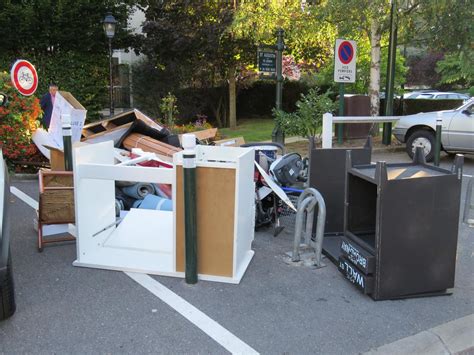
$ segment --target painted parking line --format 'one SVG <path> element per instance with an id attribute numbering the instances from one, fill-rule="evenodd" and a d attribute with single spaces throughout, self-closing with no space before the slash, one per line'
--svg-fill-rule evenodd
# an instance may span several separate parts
<path id="1" fill-rule="evenodd" d="M 228 351 L 234 354 L 258 354 L 258 352 L 237 337 L 214 320 L 157 281 L 146 274 L 123 272 L 140 285 L 145 288 L 188 320 L 200 329 Z M 15 187 L 10 188 L 11 193 L 34 209 L 38 211 L 38 202 L 20 190 Z"/>
<path id="2" fill-rule="evenodd" d="M 10 192 L 28 205 L 34 209 L 37 210 L 39 209 L 39 205 L 37 201 L 32 198 L 20 190 L 13 186 L 10 187 Z"/>
<path id="3" fill-rule="evenodd" d="M 233 354 L 258 354 L 258 352 L 238 338 L 218 323 L 188 302 L 148 275 L 139 273 L 126 272 L 124 273 L 152 293 L 188 320 L 199 328 L 218 343 Z"/>
<path id="4" fill-rule="evenodd" d="M 472 175 L 463 174 L 464 177 L 472 178 L 474 176 Z"/>

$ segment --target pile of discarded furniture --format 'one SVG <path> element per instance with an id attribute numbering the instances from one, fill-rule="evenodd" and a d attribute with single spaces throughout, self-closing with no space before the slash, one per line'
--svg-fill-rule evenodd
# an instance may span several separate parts
<path id="1" fill-rule="evenodd" d="M 312 266 L 322 267 L 321 252 L 337 265 L 340 272 L 364 293 L 377 300 L 447 294 L 454 284 L 463 157 L 457 156 L 451 171 L 426 164 L 422 151 L 418 149 L 412 163 L 402 164 L 371 163 L 372 147 L 370 137 L 363 148 L 311 149 L 308 161 L 293 153 L 277 157 L 275 145 L 244 145 L 242 139 L 229 139 L 196 147 L 198 271 L 200 279 L 234 283 L 240 282 L 254 254 L 251 248 L 255 228 L 273 224 L 275 237 L 282 230 L 278 220 L 283 210 L 290 209 L 296 221 L 293 250 L 288 253 L 292 262 L 302 262 L 301 249 L 310 247 Z M 65 172 L 56 121 L 49 133 L 40 131 L 34 138 L 35 142 L 51 160 L 52 171 L 40 173 L 40 192 L 38 216 L 38 247 L 41 251 L 45 243 L 77 239 L 77 258 L 73 265 L 79 266 L 183 277 L 185 268 L 183 168 L 184 160 L 181 139 L 140 112 L 135 110 L 84 126 L 80 108 L 72 102 L 70 110 L 78 110 L 76 130 L 72 134 L 75 139 L 73 172 Z M 45 235 L 57 233 L 59 229 L 45 233 L 47 229 L 59 225 L 70 234 L 65 237 L 45 239 Z M 210 140 L 217 134 L 214 130 L 196 132 L 196 140 Z M 296 194 L 297 199 L 292 201 L 290 194 Z"/>
<path id="2" fill-rule="evenodd" d="M 60 142 L 51 137 L 51 132 L 39 132 L 34 139 L 36 144 L 49 154 L 52 170 L 40 172 L 40 195 L 38 213 L 38 247 L 41 252 L 45 244 L 76 239 L 77 258 L 73 265 L 87 267 L 137 272 L 180 277 L 184 277 L 184 231 L 183 154 L 180 136 L 173 134 L 136 109 L 104 120 L 83 126 L 79 138 L 74 144 L 73 171 L 64 171 L 64 159 Z M 232 147 L 241 143 L 240 139 L 217 141 L 217 146 L 197 145 L 196 152 L 197 203 L 198 271 L 200 279 L 233 283 L 240 282 L 254 254 L 251 247 L 254 236 L 254 185 L 253 181 L 254 153 L 252 149 Z M 216 129 L 196 132 L 196 140 L 210 140 L 216 135 Z M 51 238 L 50 234 L 61 235 Z"/>

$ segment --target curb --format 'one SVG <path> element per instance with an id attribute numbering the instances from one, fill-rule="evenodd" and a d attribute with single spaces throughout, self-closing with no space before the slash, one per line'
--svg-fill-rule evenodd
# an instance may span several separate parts
<path id="1" fill-rule="evenodd" d="M 474 350 L 474 314 L 454 320 L 441 325 L 416 334 L 382 346 L 371 350 L 365 353 L 367 355 L 378 355 L 419 354 L 471 354 Z"/>
<path id="2" fill-rule="evenodd" d="M 16 174 L 15 173 L 11 173 L 10 175 L 10 179 L 13 181 L 29 181 L 38 180 L 38 174 L 24 174 L 20 173 Z"/>

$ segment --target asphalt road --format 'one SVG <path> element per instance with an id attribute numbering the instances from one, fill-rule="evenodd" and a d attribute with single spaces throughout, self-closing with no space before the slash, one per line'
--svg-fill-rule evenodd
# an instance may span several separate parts
<path id="1" fill-rule="evenodd" d="M 455 292 L 450 296 L 376 302 L 358 292 L 352 285 L 345 281 L 334 265 L 327 261 L 327 267 L 318 270 L 288 265 L 282 261 L 284 253 L 291 250 L 293 235 L 284 232 L 276 238 L 266 231 L 256 233 L 254 244 L 255 255 L 240 285 L 233 285 L 200 281 L 196 286 L 188 286 L 181 279 L 153 276 L 161 283 L 208 315 L 246 343 L 261 353 L 300 353 L 342 354 L 359 353 L 470 314 L 474 313 L 474 230 L 460 223 Z M 46 247 L 43 253 L 38 253 L 36 247 L 36 233 L 33 229 L 34 210 L 12 195 L 13 239 L 12 247 L 17 305 L 17 311 L 13 317 L 0 323 L 0 353 L 226 353 L 225 349 L 155 296 L 121 272 L 79 268 L 71 266 L 75 258 L 75 244 L 69 244 Z M 12 184 L 37 200 L 38 196 L 37 181 L 16 181 Z M 384 154 L 376 151 L 372 160 L 407 161 L 405 153 Z M 464 174 L 474 175 L 474 157 L 466 157 Z M 466 192 L 467 176 L 463 180 L 462 212 Z M 452 159 L 443 155 L 442 165 L 448 167 Z"/>

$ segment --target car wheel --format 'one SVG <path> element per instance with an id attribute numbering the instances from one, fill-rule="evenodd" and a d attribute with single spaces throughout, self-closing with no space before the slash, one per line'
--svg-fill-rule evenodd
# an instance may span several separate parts
<path id="1" fill-rule="evenodd" d="M 408 155 L 413 158 L 415 150 L 418 146 L 422 148 L 427 162 L 432 161 L 434 157 L 435 143 L 435 136 L 433 132 L 426 130 L 417 130 L 411 134 L 407 140 L 406 145 L 406 150 Z"/>
<path id="2" fill-rule="evenodd" d="M 7 270 L 6 274 L 3 279 L 0 279 L 0 320 L 3 320 L 13 315 L 16 308 L 14 294 L 14 287 L 12 271 L 11 259 L 11 255 L 10 253 L 8 260 L 7 266 Z"/>

